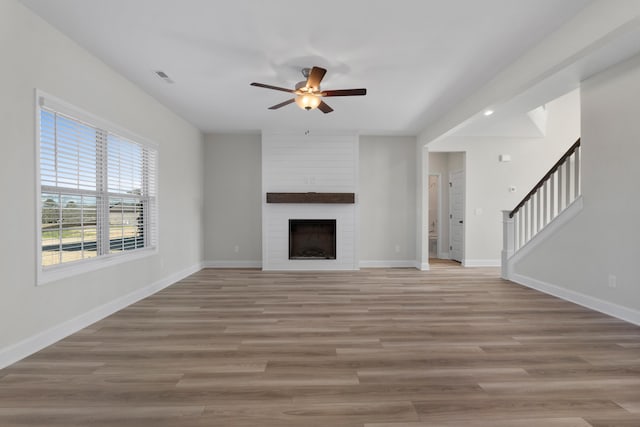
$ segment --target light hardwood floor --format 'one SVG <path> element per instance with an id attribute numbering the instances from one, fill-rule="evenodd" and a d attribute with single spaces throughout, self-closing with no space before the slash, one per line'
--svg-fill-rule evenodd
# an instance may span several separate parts
<path id="1" fill-rule="evenodd" d="M 452 263 L 436 263 L 430 273 L 407 269 L 371 269 L 358 272 L 300 273 L 277 273 L 254 270 L 204 270 L 151 297 L 129 307 L 0 372 L 0 426 L 239 426 L 423 427 L 430 426 L 556 427 L 640 426 L 640 328 L 500 279 L 496 268 L 463 269 Z"/>

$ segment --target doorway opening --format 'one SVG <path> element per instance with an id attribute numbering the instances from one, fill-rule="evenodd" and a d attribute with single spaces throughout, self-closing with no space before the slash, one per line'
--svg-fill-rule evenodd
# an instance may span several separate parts
<path id="1" fill-rule="evenodd" d="M 428 183 L 428 210 L 424 218 L 423 239 L 429 250 L 429 258 L 433 259 L 456 260 L 460 262 L 465 260 L 464 247 L 464 222 L 464 211 L 466 162 L 465 152 L 437 152 L 429 151 L 428 177 L 424 180 Z M 455 190 L 456 201 L 452 200 L 452 190 Z M 438 179 L 438 185 L 434 185 L 436 175 Z M 453 221 L 458 221 L 456 226 L 451 225 Z M 433 192 L 438 190 L 438 198 Z M 451 187 L 455 183 L 455 188 Z"/>
<path id="2" fill-rule="evenodd" d="M 429 198 L 428 221 L 429 236 L 428 241 L 428 254 L 430 259 L 438 258 L 440 253 L 439 245 L 440 227 L 441 184 L 441 174 L 430 174 L 429 179 L 428 198 Z"/>

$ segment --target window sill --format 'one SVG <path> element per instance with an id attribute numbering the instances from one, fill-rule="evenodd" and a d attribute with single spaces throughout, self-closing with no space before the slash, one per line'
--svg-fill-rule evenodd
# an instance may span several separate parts
<path id="1" fill-rule="evenodd" d="M 158 253 L 157 247 L 155 248 L 142 249 L 131 253 L 123 254 L 116 254 L 108 255 L 93 259 L 80 261 L 64 265 L 56 266 L 43 269 L 39 266 L 37 274 L 37 279 L 36 286 L 48 284 L 56 281 L 105 268 L 124 263 L 149 257 Z"/>

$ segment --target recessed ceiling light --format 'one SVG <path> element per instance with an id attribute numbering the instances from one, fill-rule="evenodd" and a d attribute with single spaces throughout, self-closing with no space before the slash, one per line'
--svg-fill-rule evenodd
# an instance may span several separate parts
<path id="1" fill-rule="evenodd" d="M 489 110 L 485 110 L 483 114 L 485 115 L 483 116 L 491 116 L 494 112 L 494 110 L 488 109 Z"/>

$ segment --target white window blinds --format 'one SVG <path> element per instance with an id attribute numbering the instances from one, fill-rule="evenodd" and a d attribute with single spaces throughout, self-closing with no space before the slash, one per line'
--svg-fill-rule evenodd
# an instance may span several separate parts
<path id="1" fill-rule="evenodd" d="M 83 262 L 95 258 L 120 255 L 147 248 L 154 248 L 157 244 L 157 186 L 156 182 L 157 152 L 153 147 L 119 135 L 99 120 L 81 119 L 82 112 L 74 116 L 69 107 L 56 108 L 56 103 L 47 103 L 45 98 L 39 106 L 40 231 L 40 264 L 43 271 L 62 264 Z"/>

